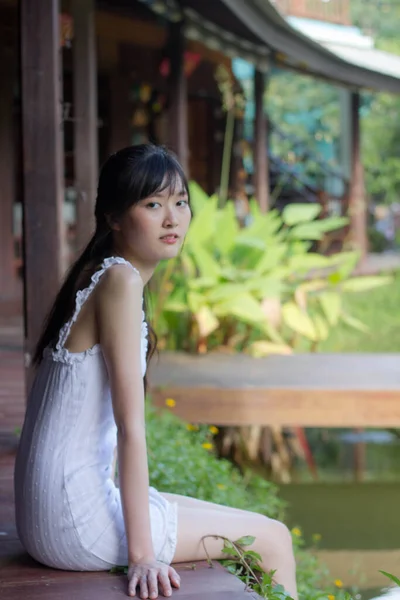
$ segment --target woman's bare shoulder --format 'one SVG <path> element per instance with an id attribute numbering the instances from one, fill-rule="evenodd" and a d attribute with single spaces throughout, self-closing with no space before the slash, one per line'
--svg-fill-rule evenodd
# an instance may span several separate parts
<path id="1" fill-rule="evenodd" d="M 127 302 L 131 303 L 136 300 L 141 300 L 143 293 L 143 282 L 139 273 L 128 265 L 121 264 L 117 264 L 108 268 L 104 274 L 98 286 L 96 302 L 99 306 L 104 306 L 111 303 L 123 304 Z"/>

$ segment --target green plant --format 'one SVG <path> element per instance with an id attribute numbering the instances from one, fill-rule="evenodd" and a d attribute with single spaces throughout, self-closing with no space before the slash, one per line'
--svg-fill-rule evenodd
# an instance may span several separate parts
<path id="1" fill-rule="evenodd" d="M 172 492 L 226 505 L 260 512 L 274 518 L 283 519 L 285 504 L 277 495 L 277 489 L 275 485 L 248 471 L 243 474 L 227 460 L 217 459 L 214 452 L 213 438 L 217 431 L 214 427 L 188 425 L 169 412 L 156 413 L 152 405 L 147 404 L 146 429 L 150 478 L 151 485 L 166 492 Z"/>
<path id="2" fill-rule="evenodd" d="M 397 577 L 389 573 L 382 570 L 379 571 L 388 578 L 394 583 L 398 586 L 400 586 L 400 579 Z"/>
<path id="3" fill-rule="evenodd" d="M 247 352 L 254 356 L 263 356 L 273 353 L 290 353 L 306 340 L 309 350 L 316 350 L 318 346 L 341 321 L 354 328 L 365 329 L 364 325 L 343 309 L 342 296 L 343 292 L 356 292 L 380 286 L 390 281 L 390 277 L 350 277 L 359 258 L 356 252 L 345 252 L 327 257 L 310 251 L 312 241 L 322 239 L 325 233 L 344 226 L 348 221 L 343 218 L 318 219 L 321 209 L 320 205 L 288 205 L 281 215 L 275 210 L 262 215 L 255 200 L 251 202 L 252 224 L 244 229 L 239 228 L 232 202 L 219 209 L 216 196 L 209 197 L 193 182 L 191 188 L 194 217 L 181 255 L 174 261 L 161 265 L 158 275 L 160 281 L 157 294 L 153 294 L 154 315 L 153 322 L 160 340 L 160 348 L 200 353 L 222 347 L 234 352 Z"/>

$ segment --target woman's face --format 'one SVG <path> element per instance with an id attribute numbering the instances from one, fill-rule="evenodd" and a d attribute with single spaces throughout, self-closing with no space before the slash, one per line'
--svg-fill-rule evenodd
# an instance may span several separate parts
<path id="1" fill-rule="evenodd" d="M 124 251 L 132 255 L 145 264 L 153 265 L 162 260 L 176 257 L 181 248 L 191 220 L 191 211 L 186 190 L 183 184 L 178 179 L 174 189 L 168 188 L 152 196 L 142 200 L 127 211 L 119 222 L 118 231 L 118 245 Z"/>

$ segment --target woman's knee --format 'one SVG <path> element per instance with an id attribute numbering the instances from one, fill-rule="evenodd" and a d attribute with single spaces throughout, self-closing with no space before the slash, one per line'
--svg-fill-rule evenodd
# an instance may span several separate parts
<path id="1" fill-rule="evenodd" d="M 264 551 L 269 555 L 290 557 L 293 556 L 293 547 L 292 536 L 287 526 L 283 523 L 277 520 L 266 517 L 262 517 L 262 523 L 260 529 L 262 532 Z"/>

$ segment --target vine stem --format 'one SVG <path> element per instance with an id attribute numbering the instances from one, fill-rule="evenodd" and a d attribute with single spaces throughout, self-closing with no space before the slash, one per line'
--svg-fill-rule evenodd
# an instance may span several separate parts
<path id="1" fill-rule="evenodd" d="M 202 544 L 207 557 L 207 561 L 210 567 L 213 567 L 212 560 L 210 556 L 206 547 L 205 541 L 207 538 L 220 539 L 231 544 L 237 552 L 240 558 L 240 562 L 247 570 L 253 577 L 255 581 L 259 581 L 257 577 L 253 570 L 246 560 L 243 552 L 241 547 L 234 542 L 223 536 L 217 535 L 206 535 L 201 538 Z"/>

